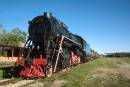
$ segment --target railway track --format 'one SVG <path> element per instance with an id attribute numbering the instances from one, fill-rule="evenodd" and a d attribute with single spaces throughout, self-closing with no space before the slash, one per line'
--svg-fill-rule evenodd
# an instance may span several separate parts
<path id="1" fill-rule="evenodd" d="M 20 78 L 12 78 L 14 79 L 9 79 L 1 81 L 0 83 L 0 87 L 5 85 L 17 83 L 19 81 L 23 79 Z"/>
<path id="2" fill-rule="evenodd" d="M 10 79 L 2 81 L 0 81 L 0 87 L 24 87 L 31 84 L 35 82 L 37 80 L 25 80 L 21 78 L 13 78 L 15 79 Z"/>

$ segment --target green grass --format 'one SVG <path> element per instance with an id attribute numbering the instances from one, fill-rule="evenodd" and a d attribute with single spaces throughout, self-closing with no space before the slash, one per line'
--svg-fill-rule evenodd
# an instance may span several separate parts
<path id="1" fill-rule="evenodd" d="M 0 70 L 0 80 L 4 78 L 2 78 L 3 76 L 3 70 Z"/>
<path id="2" fill-rule="evenodd" d="M 64 72 L 55 73 L 51 78 L 47 78 L 42 80 L 42 82 L 45 82 L 45 87 L 49 87 L 54 81 L 59 80 L 63 80 L 67 82 L 63 87 L 130 87 L 130 83 L 119 73 L 111 74 L 107 77 L 102 77 L 94 78 L 93 75 L 94 73 L 93 72 L 95 69 L 101 67 L 110 69 L 109 68 L 117 69 L 117 66 L 111 61 L 114 60 L 119 60 L 114 58 L 111 60 L 110 58 L 110 60 L 106 58 L 99 58 L 99 59 L 83 64 L 77 66 L 69 70 L 67 70 Z M 130 59 L 126 58 L 122 59 L 119 58 L 120 60 L 124 62 L 124 61 L 126 62 L 130 61 Z"/>

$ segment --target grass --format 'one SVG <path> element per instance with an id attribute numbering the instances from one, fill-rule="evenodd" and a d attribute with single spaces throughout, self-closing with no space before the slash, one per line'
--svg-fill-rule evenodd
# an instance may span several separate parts
<path id="1" fill-rule="evenodd" d="M 4 78 L 2 78 L 3 76 L 3 70 L 0 70 L 0 80 Z"/>
<path id="2" fill-rule="evenodd" d="M 95 75 L 95 72 L 94 71 L 98 68 L 103 68 L 108 69 L 109 72 L 109 69 L 116 70 L 120 67 L 116 66 L 114 62 L 117 61 L 128 63 L 129 63 L 130 59 L 128 58 L 112 58 L 114 59 L 106 58 L 99 58 L 99 59 L 83 64 L 81 64 L 69 70 L 67 70 L 64 72 L 55 73 L 51 78 L 47 78 L 42 80 L 42 82 L 45 82 L 45 87 L 51 87 L 49 86 L 53 85 L 54 81 L 58 81 L 63 80 L 67 82 L 62 86 L 65 87 L 130 87 L 129 79 L 126 79 L 120 72 L 118 73 L 111 72 L 109 73 L 101 71 L 99 72 L 97 70 L 96 74 L 98 73 L 99 75 L 103 75 L 106 74 L 106 76 L 104 77 L 101 76 L 95 77 L 92 76 Z"/>
<path id="3" fill-rule="evenodd" d="M 41 80 L 42 83 L 44 83 L 44 87 L 77 87 L 130 87 L 130 73 L 129 75 L 130 69 L 130 58 L 98 58 L 100 59 L 93 60 L 89 62 L 82 64 L 81 64 L 70 69 L 66 69 L 65 71 L 62 71 L 55 73 L 54 74 L 51 78 L 46 78 Z M 54 85 L 55 81 L 62 81 L 62 83 L 55 83 L 57 84 L 61 84 L 63 85 L 59 86 Z M 2 71 L 0 71 L 0 80 L 1 79 Z"/>

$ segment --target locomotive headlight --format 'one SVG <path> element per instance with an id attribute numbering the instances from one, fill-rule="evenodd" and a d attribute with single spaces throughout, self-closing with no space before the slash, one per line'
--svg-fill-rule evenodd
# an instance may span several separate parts
<path id="1" fill-rule="evenodd" d="M 39 48 L 41 47 L 37 46 L 37 50 L 41 49 Z"/>

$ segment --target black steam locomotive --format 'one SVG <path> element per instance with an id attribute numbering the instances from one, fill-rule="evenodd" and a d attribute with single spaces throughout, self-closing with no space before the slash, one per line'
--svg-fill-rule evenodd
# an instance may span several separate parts
<path id="1" fill-rule="evenodd" d="M 91 57 L 93 53 L 94 53 L 86 42 L 83 38 L 77 35 L 73 34 L 69 32 L 67 26 L 62 22 L 61 22 L 58 20 L 50 13 L 45 12 L 43 15 L 35 17 L 32 21 L 29 21 L 29 28 L 28 30 L 29 34 L 27 42 L 25 44 L 25 48 L 27 49 L 22 49 L 22 50 L 18 59 L 16 63 L 16 68 L 17 66 L 19 70 L 17 70 L 17 72 L 20 76 L 28 78 L 43 77 L 48 76 L 49 78 L 52 74 L 52 73 L 63 69 L 72 66 L 77 65 L 86 61 L 87 61 L 89 55 L 89 57 Z"/>

